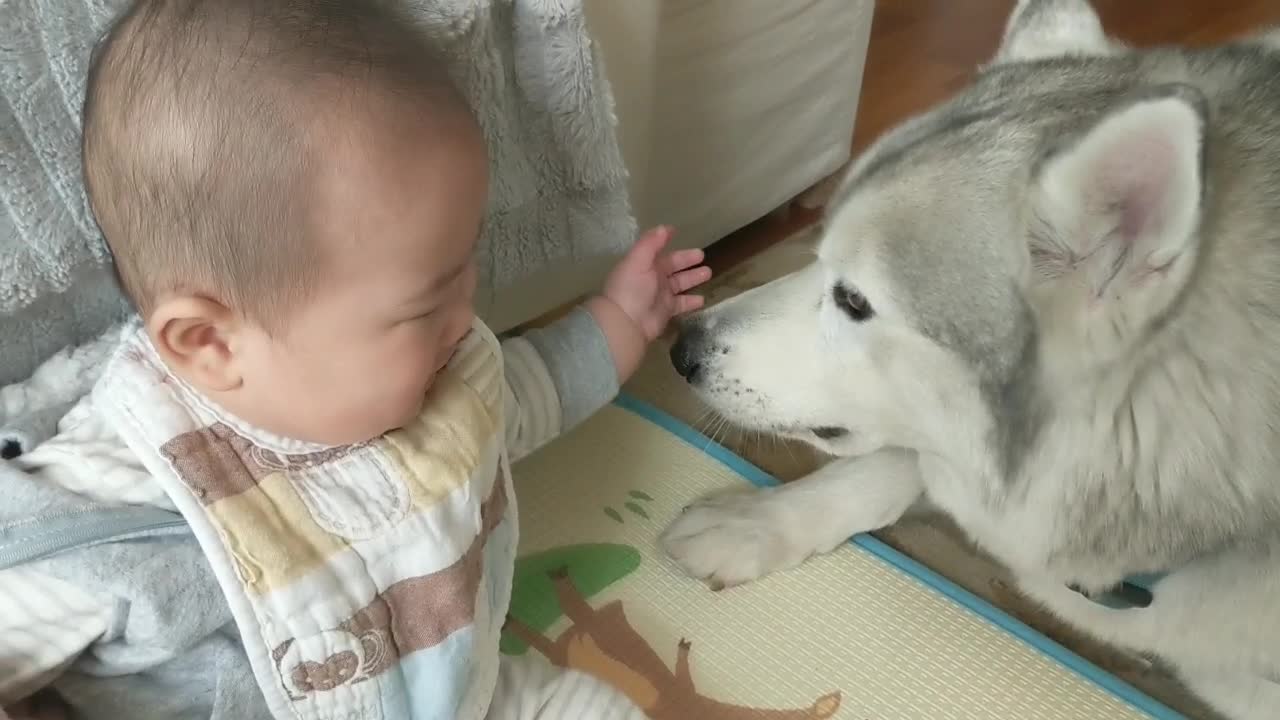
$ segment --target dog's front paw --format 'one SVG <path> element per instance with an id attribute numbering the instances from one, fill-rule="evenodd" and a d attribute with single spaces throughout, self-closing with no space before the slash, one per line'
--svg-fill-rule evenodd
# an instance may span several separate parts
<path id="1" fill-rule="evenodd" d="M 773 488 L 716 495 L 697 501 L 672 522 L 660 538 L 662 549 L 690 576 L 706 581 L 714 591 L 749 582 L 770 573 L 800 565 L 812 552 L 794 541 L 795 529 L 789 526 L 787 512 L 778 504 Z"/>

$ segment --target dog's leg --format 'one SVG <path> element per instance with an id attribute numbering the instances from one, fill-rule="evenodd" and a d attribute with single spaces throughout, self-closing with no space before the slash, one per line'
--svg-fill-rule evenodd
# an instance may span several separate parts
<path id="1" fill-rule="evenodd" d="M 693 503 L 669 526 L 660 539 L 665 552 L 691 576 L 705 580 L 715 589 L 749 582 L 767 574 L 797 566 L 812 555 L 829 552 L 854 535 L 892 524 L 923 493 L 915 453 L 900 450 L 884 450 L 861 457 L 837 460 L 796 481 L 773 488 L 715 495 Z"/>
<path id="2" fill-rule="evenodd" d="M 1280 684 L 1260 677 L 1237 673 L 1203 674 L 1184 672 L 1179 675 L 1193 693 L 1203 700 L 1214 710 L 1230 720 L 1273 720 L 1280 711 Z"/>

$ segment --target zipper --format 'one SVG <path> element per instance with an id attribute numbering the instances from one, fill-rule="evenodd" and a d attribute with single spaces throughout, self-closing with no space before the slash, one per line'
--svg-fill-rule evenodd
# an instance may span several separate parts
<path id="1" fill-rule="evenodd" d="M 98 508 L 39 517 L 0 527 L 0 571 L 44 559 L 69 550 L 105 543 L 162 535 L 186 534 L 192 532 L 181 514 L 157 508 L 145 507 L 120 507 L 116 508 Z"/>

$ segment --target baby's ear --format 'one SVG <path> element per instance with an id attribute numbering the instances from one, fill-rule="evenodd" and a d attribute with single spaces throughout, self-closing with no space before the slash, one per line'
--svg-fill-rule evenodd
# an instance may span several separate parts
<path id="1" fill-rule="evenodd" d="M 157 304 L 146 323 L 147 330 L 158 353 L 173 372 L 205 392 L 223 392 L 235 389 L 242 382 L 234 350 L 235 346 L 234 337 L 239 324 L 234 314 L 226 307 L 215 301 L 198 297 L 181 296 L 166 298 Z"/>
<path id="2" fill-rule="evenodd" d="M 1053 268 L 1055 274 L 1080 273 L 1094 299 L 1123 295 L 1133 284 L 1159 282 L 1173 274 L 1166 271 L 1195 250 L 1204 199 L 1204 164 L 1207 103 L 1196 89 L 1182 85 L 1167 85 L 1132 99 L 1101 118 L 1077 139 L 1045 158 L 1035 177 L 1032 200 L 1040 226 L 1033 230 L 1032 253 L 1040 255 L 1042 268 Z"/>
<path id="3" fill-rule="evenodd" d="M 1000 47 L 990 64 L 995 65 L 1008 62 L 1030 61 L 1072 55 L 1103 55 L 1115 52 L 1122 47 L 1106 37 L 1097 14 L 1086 0 L 1019 0 L 1008 20 Z"/>

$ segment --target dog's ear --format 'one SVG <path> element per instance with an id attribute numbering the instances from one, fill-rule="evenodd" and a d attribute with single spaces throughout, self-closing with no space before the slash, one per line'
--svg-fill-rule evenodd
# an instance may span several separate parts
<path id="1" fill-rule="evenodd" d="M 1107 38 L 1096 13 L 1086 0 L 1019 0 L 1007 22 L 1001 45 L 991 64 L 1026 61 L 1070 55 L 1102 55 L 1114 53 L 1120 47 Z"/>
<path id="2" fill-rule="evenodd" d="M 1081 135 L 1046 156 L 1035 171 L 1032 189 L 1033 217 L 1031 252 L 1041 277 L 1071 274 L 1083 281 L 1095 300 L 1123 294 L 1126 289 L 1185 272 L 1170 272 L 1195 249 L 1204 196 L 1204 163 L 1207 102 L 1194 87 L 1169 84 L 1130 99 L 1097 121 Z"/>

